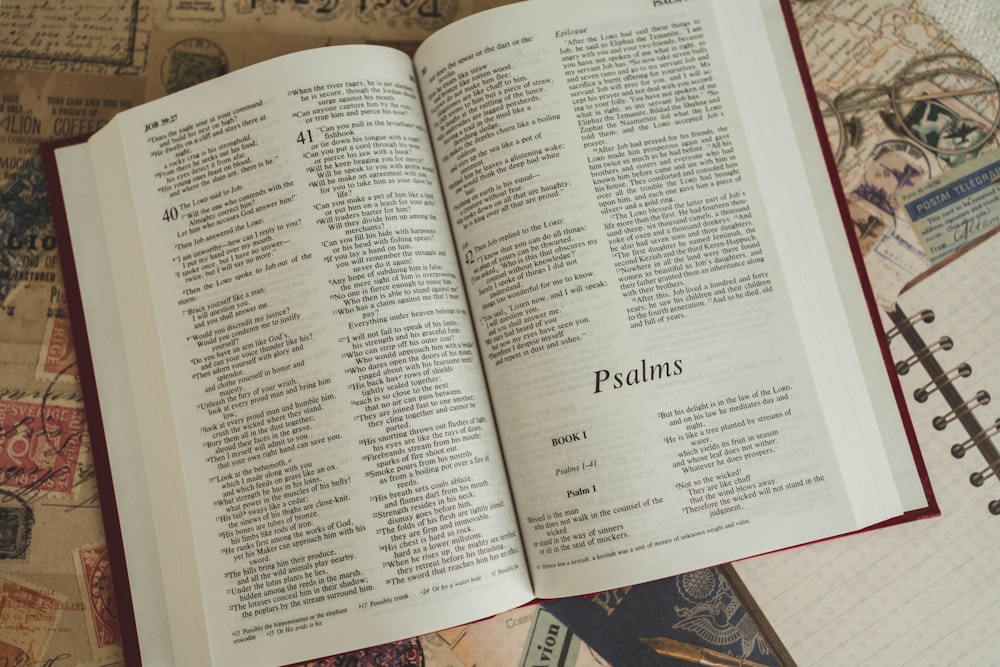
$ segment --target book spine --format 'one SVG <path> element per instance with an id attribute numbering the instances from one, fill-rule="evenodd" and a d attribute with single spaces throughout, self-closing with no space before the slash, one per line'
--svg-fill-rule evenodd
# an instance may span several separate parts
<path id="1" fill-rule="evenodd" d="M 962 426 L 967 437 L 953 445 L 950 450 L 955 459 L 962 459 L 970 451 L 977 450 L 987 466 L 970 474 L 970 484 L 980 488 L 991 478 L 997 478 L 1000 467 L 1000 452 L 992 439 L 1000 432 L 1000 418 L 985 428 L 978 419 L 982 408 L 991 402 L 991 396 L 986 389 L 976 389 L 969 399 L 965 398 L 957 383 L 972 375 L 973 369 L 969 363 L 960 361 L 946 369 L 940 362 L 940 352 L 952 350 L 955 344 L 951 337 L 944 336 L 929 342 L 925 341 L 919 331 L 921 325 L 933 322 L 935 318 L 934 310 L 924 309 L 909 317 L 897 307 L 889 314 L 895 326 L 887 332 L 890 343 L 899 338 L 906 342 L 913 353 L 896 363 L 896 371 L 902 376 L 918 365 L 923 367 L 931 380 L 913 391 L 913 399 L 919 403 L 925 403 L 935 391 L 940 394 L 948 408 L 947 412 L 933 417 L 932 424 L 935 430 L 944 431 L 954 421 Z M 988 504 L 989 512 L 1000 516 L 1000 499 L 993 499 Z"/>

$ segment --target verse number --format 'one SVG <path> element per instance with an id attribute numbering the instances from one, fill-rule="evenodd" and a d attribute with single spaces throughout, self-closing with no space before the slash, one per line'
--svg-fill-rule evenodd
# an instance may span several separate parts
<path id="1" fill-rule="evenodd" d="M 297 134 L 296 142 L 301 144 L 312 143 L 313 141 L 311 130 L 307 130 L 301 131 Z"/>
<path id="2" fill-rule="evenodd" d="M 166 222 L 176 221 L 179 216 L 177 207 L 168 207 L 164 212 L 162 218 L 163 221 Z"/>

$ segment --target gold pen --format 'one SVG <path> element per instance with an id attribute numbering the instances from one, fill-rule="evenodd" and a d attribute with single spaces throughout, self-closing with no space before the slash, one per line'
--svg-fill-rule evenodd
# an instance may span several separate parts
<path id="1" fill-rule="evenodd" d="M 659 654 L 706 667 L 768 667 L 760 663 L 730 656 L 720 652 L 664 637 L 642 638 L 640 640 L 651 647 Z"/>

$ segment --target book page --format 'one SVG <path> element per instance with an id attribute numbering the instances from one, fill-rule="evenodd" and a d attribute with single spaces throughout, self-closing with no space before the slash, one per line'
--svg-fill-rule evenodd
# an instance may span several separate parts
<path id="1" fill-rule="evenodd" d="M 186 653 L 189 633 L 203 633 L 214 664 L 284 664 L 372 645 L 468 621 L 523 603 L 532 597 L 485 387 L 410 63 L 404 54 L 375 46 L 317 50 L 271 61 L 124 114 L 91 142 L 112 264 L 137 412 L 153 516 L 177 661 L 204 665 L 206 656 Z M 134 202 L 122 193 L 121 181 L 99 178 L 127 164 Z M 192 615 L 191 600 L 200 601 L 205 616 Z"/>
<path id="2" fill-rule="evenodd" d="M 504 8 L 445 29 L 424 43 L 415 59 L 537 594 L 558 596 L 618 586 L 836 534 L 898 514 L 900 507 L 882 445 L 883 436 L 907 446 L 799 82 L 778 4 L 689 2 L 574 3 L 571 13 L 554 1 Z M 871 402 L 892 408 L 888 421 L 875 416 Z"/>

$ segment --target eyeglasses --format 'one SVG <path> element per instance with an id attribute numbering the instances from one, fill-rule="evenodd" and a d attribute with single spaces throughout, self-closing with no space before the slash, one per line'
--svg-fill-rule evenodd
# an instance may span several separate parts
<path id="1" fill-rule="evenodd" d="M 1000 88 L 996 79 L 975 58 L 959 53 L 946 53 L 917 58 L 899 71 L 889 85 L 861 85 L 842 92 L 834 98 L 818 95 L 830 142 L 835 149 L 836 161 L 841 164 L 849 148 L 858 148 L 864 135 L 861 113 L 876 109 L 885 125 L 896 134 L 909 139 L 948 162 L 958 162 L 965 156 L 973 155 L 991 140 L 1000 123 Z"/>

